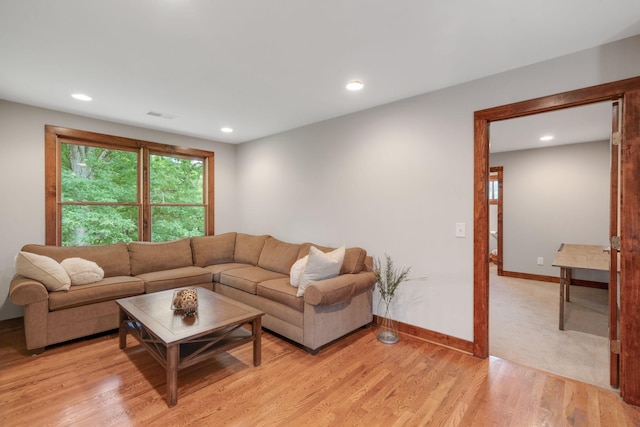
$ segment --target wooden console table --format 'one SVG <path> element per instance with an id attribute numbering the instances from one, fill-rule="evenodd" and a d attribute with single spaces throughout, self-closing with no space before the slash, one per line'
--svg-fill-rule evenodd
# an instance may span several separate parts
<path id="1" fill-rule="evenodd" d="M 610 263 L 610 254 L 606 247 L 595 245 L 590 245 L 568 244 L 563 243 L 560 248 L 552 264 L 554 267 L 560 267 L 560 285 L 559 308 L 559 329 L 564 331 L 564 322 L 565 302 L 570 301 L 570 288 L 572 277 L 572 270 L 575 268 L 608 271 Z"/>

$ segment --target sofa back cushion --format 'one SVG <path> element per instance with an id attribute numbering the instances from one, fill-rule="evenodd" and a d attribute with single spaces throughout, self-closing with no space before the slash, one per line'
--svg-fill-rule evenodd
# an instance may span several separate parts
<path id="1" fill-rule="evenodd" d="M 269 236 L 267 235 L 252 235 L 241 233 L 237 233 L 234 254 L 234 261 L 237 263 L 242 263 L 254 265 L 254 266 L 258 264 L 260 256 L 266 241 Z"/>
<path id="2" fill-rule="evenodd" d="M 167 270 L 189 266 L 193 266 L 190 238 L 185 238 L 167 242 L 130 242 L 128 246 L 131 268 L 131 274 L 135 276 L 140 274 L 157 271 Z"/>
<path id="3" fill-rule="evenodd" d="M 326 247 L 310 243 L 304 243 L 300 245 L 300 250 L 298 255 L 298 259 L 302 258 L 305 256 L 309 255 L 311 245 L 312 246 L 313 246 L 325 253 L 333 251 L 335 248 Z"/>
<path id="4" fill-rule="evenodd" d="M 21 250 L 54 258 L 57 262 L 62 262 L 64 259 L 76 257 L 95 262 L 104 272 L 104 277 L 125 276 L 131 275 L 130 261 L 126 243 L 121 242 L 113 244 L 96 246 L 74 246 L 66 247 L 39 245 L 31 244 L 25 245 Z"/>
<path id="5" fill-rule="evenodd" d="M 232 232 L 211 236 L 195 236 L 191 238 L 191 243 L 193 255 L 193 261 L 195 266 L 203 267 L 209 265 L 228 263 L 234 262 L 234 257 L 236 238 L 237 233 Z"/>
<path id="6" fill-rule="evenodd" d="M 290 271 L 293 264 L 296 260 L 300 249 L 300 245 L 283 242 L 270 236 L 265 243 L 259 258 L 258 266 L 269 270 L 285 274 L 289 274 Z"/>
<path id="7" fill-rule="evenodd" d="M 364 269 L 367 253 L 365 249 L 358 247 L 346 248 L 343 264 L 340 271 L 340 274 L 355 274 L 359 273 Z M 326 253 L 333 251 L 336 248 L 331 248 L 317 245 L 310 243 L 305 243 L 300 246 L 300 251 L 298 255 L 298 259 L 303 257 L 309 254 L 310 247 L 313 246 Z"/>
<path id="8" fill-rule="evenodd" d="M 367 253 L 365 249 L 358 247 L 354 247 L 346 249 L 344 261 L 341 270 L 340 274 L 349 274 L 347 273 L 355 274 L 359 273 L 363 270 Z"/>

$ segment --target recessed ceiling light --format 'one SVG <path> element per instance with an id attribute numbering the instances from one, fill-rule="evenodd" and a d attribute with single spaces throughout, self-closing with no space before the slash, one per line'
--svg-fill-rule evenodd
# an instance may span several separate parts
<path id="1" fill-rule="evenodd" d="M 77 93 L 71 95 L 74 99 L 84 101 L 91 101 L 92 99 L 91 97 L 85 94 Z"/>
<path id="2" fill-rule="evenodd" d="M 229 133 L 233 132 L 233 129 L 230 127 L 222 127 L 221 130 L 222 132 Z"/>
<path id="3" fill-rule="evenodd" d="M 540 141 L 549 141 L 554 139 L 554 136 L 550 135 L 546 135 L 541 137 L 540 136 Z"/>
<path id="4" fill-rule="evenodd" d="M 348 82 L 346 86 L 347 89 L 351 91 L 357 91 L 362 89 L 364 85 L 361 81 L 355 80 L 351 80 L 353 81 Z"/>
<path id="5" fill-rule="evenodd" d="M 148 111 L 146 114 L 146 115 L 154 117 L 169 119 L 173 119 L 177 118 L 177 116 L 170 114 L 154 111 Z"/>

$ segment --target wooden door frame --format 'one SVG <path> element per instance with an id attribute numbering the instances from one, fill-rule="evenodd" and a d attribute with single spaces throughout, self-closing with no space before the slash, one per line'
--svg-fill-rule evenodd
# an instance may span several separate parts
<path id="1" fill-rule="evenodd" d="M 623 122 L 621 164 L 621 264 L 620 268 L 621 288 L 620 340 L 621 344 L 621 395 L 626 402 L 640 405 L 640 309 L 640 268 L 634 267 L 640 265 L 640 171 L 640 77 L 627 79 L 478 111 L 474 112 L 474 330 L 473 355 L 483 358 L 489 357 L 489 258 L 489 246 L 488 242 L 489 226 L 488 178 L 489 172 L 489 126 L 491 122 L 504 120 L 622 98 L 623 102 Z"/>
<path id="2" fill-rule="evenodd" d="M 617 388 L 620 386 L 620 358 L 619 351 L 614 350 L 614 343 L 619 342 L 619 336 L 618 331 L 619 327 L 618 294 L 619 281 L 618 270 L 618 250 L 611 248 L 610 253 L 608 292 L 608 317 L 610 348 L 609 361 L 609 370 L 610 386 Z M 619 154 L 621 145 L 612 145 L 610 151 L 610 177 L 609 236 L 620 236 L 619 218 L 620 214 L 619 206 L 620 204 L 619 184 L 620 174 Z M 621 135 L 621 118 L 622 100 L 612 102 L 611 133 Z"/>

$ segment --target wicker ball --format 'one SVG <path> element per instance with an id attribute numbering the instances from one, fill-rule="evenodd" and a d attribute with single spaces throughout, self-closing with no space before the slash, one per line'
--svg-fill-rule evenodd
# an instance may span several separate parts
<path id="1" fill-rule="evenodd" d="M 185 289 L 177 292 L 176 294 L 173 305 L 178 309 L 182 310 L 182 312 L 188 315 L 191 315 L 196 313 L 198 306 L 198 302 L 197 293 L 195 289 Z"/>

